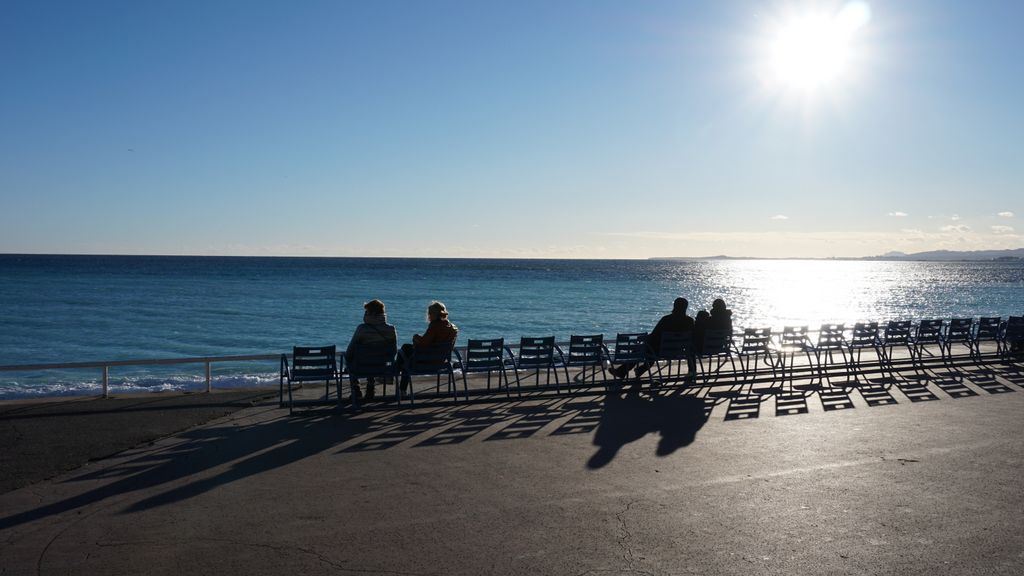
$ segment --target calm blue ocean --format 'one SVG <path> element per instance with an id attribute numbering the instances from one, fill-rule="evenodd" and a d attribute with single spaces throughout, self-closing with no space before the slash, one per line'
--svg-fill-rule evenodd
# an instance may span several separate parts
<path id="1" fill-rule="evenodd" d="M 425 308 L 433 298 L 446 302 L 460 331 L 460 340 L 503 336 L 516 342 L 521 335 L 555 335 L 566 340 L 571 333 L 614 333 L 649 329 L 680 294 L 691 300 L 691 314 L 709 306 L 716 296 L 727 300 L 737 327 L 772 326 L 936 317 L 1024 314 L 1024 263 L 940 263 L 796 260 L 646 261 L 324 258 L 69 256 L 0 255 L 0 365 L 16 364 L 287 352 L 294 345 L 345 344 L 362 316 L 362 303 L 375 297 L 383 300 L 403 342 L 425 328 Z M 0 374 L 0 398 L 96 392 L 100 379 L 96 370 Z M 111 371 L 114 389 L 163 389 L 201 385 L 201 365 L 166 369 L 124 369 Z M 216 386 L 242 386 L 276 381 L 274 363 L 218 367 Z"/>

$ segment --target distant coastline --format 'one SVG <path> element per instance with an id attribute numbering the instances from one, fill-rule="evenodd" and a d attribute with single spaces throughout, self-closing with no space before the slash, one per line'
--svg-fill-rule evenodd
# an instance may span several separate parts
<path id="1" fill-rule="evenodd" d="M 703 257 L 653 257 L 648 259 L 654 261 L 684 261 L 707 260 L 832 260 L 855 261 L 907 261 L 930 262 L 1017 262 L 1024 261 L 1024 248 L 1017 249 L 965 251 L 955 251 L 943 250 L 912 253 L 906 253 L 895 251 L 876 256 L 856 257 L 801 258 L 782 257 L 778 258 L 750 257 L 738 257 L 722 255 Z"/>

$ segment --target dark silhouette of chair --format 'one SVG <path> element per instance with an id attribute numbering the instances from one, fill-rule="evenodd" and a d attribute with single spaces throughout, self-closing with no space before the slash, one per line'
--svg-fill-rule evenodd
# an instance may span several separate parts
<path id="1" fill-rule="evenodd" d="M 862 361 L 862 353 L 866 350 L 873 350 L 877 361 L 881 362 L 883 355 L 881 349 L 882 343 L 879 334 L 879 324 L 876 322 L 857 322 L 853 327 L 850 338 L 846 342 L 846 347 L 849 354 L 849 362 L 851 370 L 861 370 L 863 366 Z"/>
<path id="2" fill-rule="evenodd" d="M 673 364 L 677 365 L 676 378 L 682 377 L 682 362 L 686 361 L 688 365 L 690 360 L 695 358 L 692 339 L 692 332 L 662 332 L 658 349 L 653 351 L 649 350 L 651 366 L 648 371 L 657 370 L 658 381 L 663 381 L 663 371 L 661 362 L 666 362 L 668 379 L 673 379 Z M 687 379 L 691 380 L 695 378 L 695 374 L 688 372 Z"/>
<path id="3" fill-rule="evenodd" d="M 957 344 L 964 346 L 967 350 L 969 355 L 973 357 L 974 353 L 972 342 L 973 336 L 973 318 L 956 318 L 950 320 L 949 324 L 941 341 L 941 347 L 944 357 L 951 362 L 953 358 L 952 350 L 953 346 Z"/>
<path id="4" fill-rule="evenodd" d="M 546 371 L 546 386 L 550 386 L 552 373 L 554 373 L 556 392 L 560 393 L 559 376 L 557 367 L 558 363 L 555 340 L 554 336 L 546 337 L 521 337 L 518 352 L 513 358 L 516 374 L 517 394 L 521 398 L 521 378 L 520 371 L 534 371 L 535 385 L 539 387 L 539 375 L 541 370 Z"/>
<path id="5" fill-rule="evenodd" d="M 398 376 L 395 364 L 397 351 L 395 342 L 382 342 L 381 343 L 363 344 L 353 347 L 346 353 L 345 372 L 352 378 L 373 378 L 380 381 L 381 388 L 381 396 L 386 396 L 387 386 L 388 381 Z"/>
<path id="6" fill-rule="evenodd" d="M 782 372 L 782 377 L 784 381 L 788 372 L 791 383 L 793 379 L 795 356 L 802 353 L 806 356 L 808 369 L 816 364 L 812 356 L 814 347 L 808 336 L 809 326 L 785 326 L 780 335 L 778 349 L 779 362 Z"/>
<path id="7" fill-rule="evenodd" d="M 510 396 L 509 380 L 506 369 L 510 364 L 514 366 L 513 356 L 504 343 L 504 337 L 495 339 L 472 339 L 468 341 L 465 358 L 459 351 L 457 347 L 454 351 L 456 359 L 455 367 L 461 370 L 464 386 L 468 388 L 467 377 L 468 373 L 486 373 L 487 377 L 486 387 L 490 390 L 492 373 L 497 372 L 497 382 L 499 389 L 504 381 L 505 395 Z"/>
<path id="8" fill-rule="evenodd" d="M 1010 316 L 1004 325 L 998 342 L 999 352 L 1005 359 L 1024 350 L 1024 316 Z"/>
<path id="9" fill-rule="evenodd" d="M 457 388 L 451 358 L 455 342 L 445 342 L 424 348 L 414 349 L 409 353 L 399 350 L 399 354 L 402 359 L 402 375 L 409 381 L 408 388 L 410 402 L 414 404 L 414 396 L 412 376 L 436 376 L 436 389 L 439 393 L 442 375 L 447 378 L 449 392 L 452 393 L 454 401 L 458 401 Z M 395 397 L 400 405 L 403 394 L 402 388 L 400 385 Z M 468 389 L 464 383 L 464 392 L 468 402 Z"/>
<path id="10" fill-rule="evenodd" d="M 909 356 L 912 361 L 914 353 L 911 342 L 911 329 L 912 323 L 908 320 L 902 321 L 889 321 L 886 325 L 881 338 L 881 348 L 883 355 L 883 360 L 888 368 L 891 377 L 895 377 L 893 370 L 893 354 L 894 350 L 898 345 L 906 348 Z"/>
<path id="11" fill-rule="evenodd" d="M 602 374 L 602 380 L 608 380 L 604 364 L 607 359 L 608 354 L 603 342 L 603 334 L 595 335 L 571 335 L 567 354 L 562 355 L 560 348 L 556 347 L 559 351 L 566 377 L 568 389 L 570 381 L 569 368 L 579 368 L 580 372 L 576 376 L 577 381 L 586 384 L 587 370 L 590 369 L 590 375 L 591 385 L 596 384 L 596 375 L 599 370 Z"/>
<path id="12" fill-rule="evenodd" d="M 944 321 L 940 319 L 920 320 L 911 341 L 914 356 L 915 366 L 923 365 L 924 354 L 927 353 L 930 358 L 935 356 L 928 348 L 930 346 L 938 346 L 941 354 L 943 344 L 942 344 Z"/>
<path id="13" fill-rule="evenodd" d="M 733 354 L 732 335 L 731 331 L 727 329 L 707 329 L 704 334 L 702 349 L 695 355 L 700 366 L 700 370 L 704 377 L 705 383 L 709 382 L 711 377 L 711 368 L 712 360 L 716 362 L 713 374 L 716 379 L 718 378 L 721 368 L 727 360 L 730 364 L 732 371 L 736 371 L 735 362 Z M 707 359 L 707 366 L 704 365 Z"/>
<path id="14" fill-rule="evenodd" d="M 324 382 L 325 391 L 323 400 L 309 401 L 300 401 L 300 404 L 323 403 L 329 396 L 331 382 L 335 384 L 338 406 L 342 403 L 341 382 L 335 345 L 318 347 L 294 347 L 290 364 L 286 354 L 282 354 L 280 359 L 279 398 L 279 404 L 282 408 L 284 404 L 284 391 L 287 386 L 289 413 L 293 412 L 295 401 L 293 393 L 297 383 L 300 387 L 302 383 Z"/>
<path id="15" fill-rule="evenodd" d="M 998 344 L 1002 328 L 1002 322 L 1001 317 L 981 317 L 978 322 L 970 342 L 976 360 L 981 361 L 982 358 L 981 345 L 986 342 L 990 342 L 996 345 L 998 353 L 999 346 Z"/>
<path id="16" fill-rule="evenodd" d="M 654 387 L 654 381 L 648 366 L 652 360 L 648 344 L 649 333 L 643 332 L 641 333 L 621 333 L 617 334 L 611 358 L 612 364 L 631 364 L 648 367 L 646 371 L 650 386 Z"/>
<path id="17" fill-rule="evenodd" d="M 814 350 L 819 380 L 824 380 L 827 368 L 835 364 L 835 353 L 839 352 L 842 358 L 844 368 L 848 367 L 849 363 L 846 354 L 846 348 L 844 334 L 845 324 L 822 324 L 819 330 L 818 339 L 812 350 Z"/>
<path id="18" fill-rule="evenodd" d="M 772 372 L 773 378 L 777 377 L 776 363 L 771 356 L 772 333 L 770 327 L 764 328 L 748 328 L 744 329 L 741 343 L 737 350 L 737 356 L 744 374 L 744 379 L 752 378 L 757 369 L 758 362 L 762 361 Z"/>

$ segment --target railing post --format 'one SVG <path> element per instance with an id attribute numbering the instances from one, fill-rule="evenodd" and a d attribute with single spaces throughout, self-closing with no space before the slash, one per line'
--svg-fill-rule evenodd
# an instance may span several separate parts
<path id="1" fill-rule="evenodd" d="M 109 367 L 104 365 L 103 369 L 102 392 L 103 399 L 109 397 L 108 389 L 109 373 Z"/>
<path id="2" fill-rule="evenodd" d="M 211 367 L 211 363 L 208 359 L 205 363 L 205 370 L 206 392 L 208 393 L 212 392 Z"/>

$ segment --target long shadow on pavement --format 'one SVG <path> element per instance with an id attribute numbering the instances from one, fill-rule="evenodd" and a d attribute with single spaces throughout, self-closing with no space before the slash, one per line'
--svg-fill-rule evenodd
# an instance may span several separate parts
<path id="1" fill-rule="evenodd" d="M 660 438 L 656 452 L 658 456 L 666 456 L 695 441 L 697 432 L 707 420 L 706 404 L 702 398 L 688 395 L 645 397 L 635 394 L 620 395 L 613 393 L 606 398 L 602 415 L 593 442 L 599 449 L 587 462 L 588 468 L 595 469 L 600 468 L 610 463 L 625 444 L 638 440 L 649 433 L 660 433 Z"/>
<path id="2" fill-rule="evenodd" d="M 79 508 L 110 498 L 180 480 L 241 458 L 226 470 L 210 477 L 194 481 L 135 503 L 125 512 L 135 512 L 187 499 L 236 480 L 277 468 L 319 453 L 333 446 L 371 431 L 380 424 L 369 420 L 337 418 L 334 414 L 326 413 L 290 418 L 286 417 L 247 426 L 224 426 L 197 428 L 180 434 L 187 440 L 173 449 L 143 456 L 114 467 L 123 469 L 124 477 L 81 494 L 24 512 L 0 518 L 0 530 Z M 66 482 L 88 480 L 94 473 L 90 472 Z M 111 477 L 117 475 L 116 471 L 106 470 L 101 476 Z"/>

